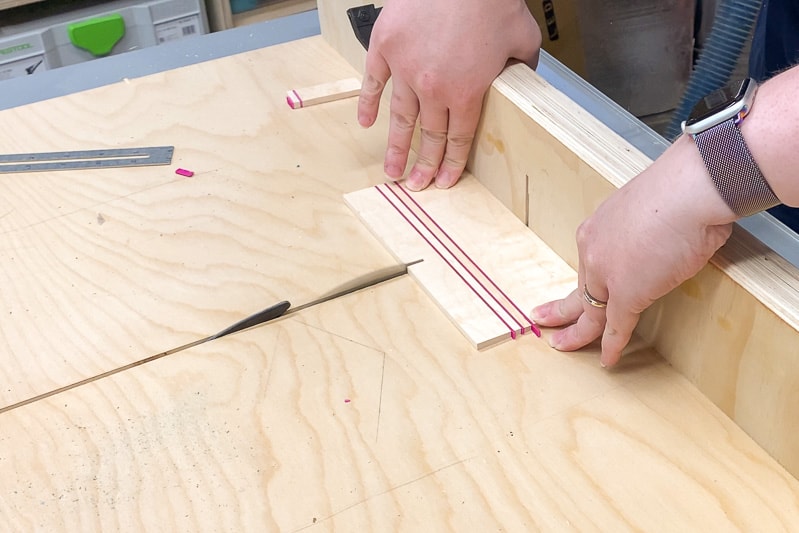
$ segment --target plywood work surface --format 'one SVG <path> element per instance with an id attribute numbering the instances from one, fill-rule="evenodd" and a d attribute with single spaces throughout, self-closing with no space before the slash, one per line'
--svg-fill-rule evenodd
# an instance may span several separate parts
<path id="1" fill-rule="evenodd" d="M 348 78 L 356 74 L 318 37 L 167 72 L 1 112 L 0 146 L 4 154 L 136 146 L 175 145 L 173 164 L 168 166 L 0 175 L 0 408 L 206 336 L 247 315 L 285 298 L 297 305 L 313 299 L 342 283 L 395 263 L 342 203 L 341 194 L 382 180 L 382 138 L 356 126 L 354 102 L 335 102 L 293 111 L 285 103 L 286 90 Z M 178 166 L 195 171 L 191 179 L 174 174 Z"/>
<path id="2" fill-rule="evenodd" d="M 406 277 L 301 312 L 257 329 L 206 344 L 52 398 L 0 414 L 0 530 L 13 531 L 301 531 L 773 531 L 799 528 L 799 485 L 682 377 L 647 349 L 628 356 L 613 374 L 599 368 L 595 353 L 559 354 L 533 336 L 478 353 L 433 305 L 412 278 Z"/>
<path id="3" fill-rule="evenodd" d="M 285 90 L 350 77 L 355 73 L 317 37 L 4 112 L 0 144 L 8 153 L 127 146 L 176 145 L 173 166 L 100 171 L 7 175 L 0 177 L 0 277 L 0 530 L 298 531 L 305 529 L 436 531 L 537 530 L 799 530 L 799 483 L 653 351 L 635 348 L 612 373 L 598 367 L 596 346 L 574 354 L 559 354 L 531 334 L 479 353 L 409 276 L 305 310 L 259 328 L 204 344 L 15 408 L 4 407 L 211 334 L 247 314 L 285 298 L 299 304 L 396 261 L 344 204 L 343 194 L 381 182 L 386 114 L 374 130 L 363 130 L 355 124 L 355 100 L 344 100 L 292 111 L 285 103 Z M 523 275 L 564 281 L 574 274 L 563 263 L 545 262 Z M 549 257 L 550 249 L 530 240 L 529 257 Z M 193 179 L 173 175 L 177 166 L 195 171 Z"/>

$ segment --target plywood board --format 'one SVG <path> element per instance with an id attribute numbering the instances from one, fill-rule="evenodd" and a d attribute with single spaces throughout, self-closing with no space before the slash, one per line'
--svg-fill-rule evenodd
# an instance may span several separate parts
<path id="1" fill-rule="evenodd" d="M 382 181 L 382 144 L 376 133 L 357 127 L 354 100 L 328 103 L 293 112 L 285 103 L 286 90 L 354 76 L 355 72 L 318 37 L 141 78 L 1 112 L 0 144 L 6 153 L 36 152 L 130 146 L 175 145 L 175 155 L 172 166 L 1 175 L 0 209 L 0 408 L 204 337 L 253 312 L 285 298 L 297 305 L 315 298 L 344 282 L 395 263 L 342 203 L 341 194 Z M 173 173 L 178 166 L 195 171 L 188 179 Z"/>
<path id="2" fill-rule="evenodd" d="M 794 443 L 799 426 L 799 407 L 794 400 L 799 381 L 799 332 L 799 271 L 738 227 L 729 241 L 699 274 L 662 299 L 644 314 L 637 332 L 783 464 L 799 476 L 799 450 Z M 490 90 L 471 161 L 470 169 L 518 215 L 526 213 L 529 226 L 573 267 L 577 264 L 575 229 L 611 193 L 645 168 L 651 161 L 524 66 L 514 64 L 497 79 Z M 519 194 L 528 183 L 528 195 Z M 524 198 L 528 208 L 520 207 Z"/>
<path id="3" fill-rule="evenodd" d="M 0 530 L 220 530 L 243 531 L 323 529 L 400 530 L 794 530 L 799 527 L 799 483 L 651 349 L 635 347 L 613 373 L 598 367 L 596 346 L 573 354 L 557 353 L 533 335 L 478 353 L 409 276 L 295 314 L 259 328 L 199 346 L 0 414 Z M 299 302 L 351 278 L 397 262 L 345 207 L 341 194 L 381 182 L 385 122 L 370 132 L 356 127 L 354 101 L 333 102 L 296 112 L 285 106 L 285 90 L 353 75 L 315 39 L 139 80 L 2 114 L 1 142 L 14 152 L 124 145 L 176 144 L 176 165 L 196 172 L 192 179 L 157 172 L 44 175 L 34 180 L 8 179 L 0 226 L 4 277 L 0 299 L 15 312 L 0 324 L 5 346 L 0 393 L 19 397 L 153 353 L 157 348 L 206 335 L 249 312 L 289 295 Z M 540 269 L 555 277 L 574 275 L 562 261 Z M 539 241 L 528 253 L 534 257 L 550 253 Z"/>
<path id="4" fill-rule="evenodd" d="M 738 227 L 727 245 L 721 249 L 703 271 L 658 302 L 644 314 L 637 332 L 793 473 L 799 476 L 799 451 L 794 442 L 799 428 L 799 405 L 794 400 L 799 381 L 799 271 Z M 487 95 L 483 113 L 467 168 L 503 203 L 573 267 L 577 265 L 576 228 L 608 196 L 651 163 L 649 159 L 522 64 L 510 65 L 494 82 Z M 362 69 L 363 53 L 350 39 L 347 21 L 338 17 L 338 2 L 319 1 L 323 36 L 355 66 Z"/>
<path id="5" fill-rule="evenodd" d="M 576 274 L 551 250 L 471 176 L 464 176 L 458 186 L 450 190 L 432 188 L 413 194 L 399 184 L 383 184 L 345 195 L 345 200 L 370 230 L 401 263 L 422 259 L 424 263 L 412 266 L 409 272 L 474 346 L 483 349 L 537 330 L 528 316 L 533 306 L 565 295 L 576 282 Z"/>
<path id="6" fill-rule="evenodd" d="M 295 88 L 287 91 L 287 103 L 293 110 L 356 96 L 360 95 L 361 83 L 359 78 L 348 78 L 343 80 L 338 80 L 317 85 L 311 87 Z"/>
<path id="7" fill-rule="evenodd" d="M 301 312 L 266 326 L 201 346 L 0 416 L 0 530 L 261 531 L 341 530 L 346 531 L 711 531 L 791 531 L 799 528 L 799 483 L 651 350 L 637 351 L 613 374 L 598 367 L 595 351 L 561 355 L 533 336 L 478 353 L 408 277 Z"/>

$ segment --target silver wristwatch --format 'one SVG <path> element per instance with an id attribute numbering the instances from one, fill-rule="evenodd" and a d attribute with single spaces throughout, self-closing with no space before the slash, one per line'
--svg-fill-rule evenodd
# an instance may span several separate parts
<path id="1" fill-rule="evenodd" d="M 692 136 L 716 188 L 724 200 L 736 215 L 745 217 L 781 203 L 767 182 L 754 159 L 738 127 L 751 109 L 757 89 L 757 84 L 751 77 L 721 89 L 710 93 L 695 106 L 687 120 L 682 123 L 683 132 Z"/>

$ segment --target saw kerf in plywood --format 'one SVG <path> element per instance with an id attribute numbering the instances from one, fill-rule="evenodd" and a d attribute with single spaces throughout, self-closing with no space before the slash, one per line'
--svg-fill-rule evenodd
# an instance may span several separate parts
<path id="1" fill-rule="evenodd" d="M 433 188 L 414 194 L 398 183 L 387 183 L 345 195 L 345 200 L 376 237 L 402 262 L 423 256 L 423 262 L 410 268 L 409 272 L 478 350 L 532 332 L 540 334 L 528 315 L 534 305 L 566 294 L 575 285 L 574 277 L 552 274 L 565 271 L 563 261 L 539 242 L 536 236 L 497 201 L 473 177 L 466 177 L 454 188 L 444 191 Z"/>

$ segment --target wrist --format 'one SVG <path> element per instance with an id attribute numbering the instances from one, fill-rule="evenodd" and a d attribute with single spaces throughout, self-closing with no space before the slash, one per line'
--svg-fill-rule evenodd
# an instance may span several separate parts
<path id="1" fill-rule="evenodd" d="M 698 101 L 687 120 L 682 124 L 684 132 L 692 137 L 715 188 L 725 202 L 738 217 L 745 217 L 772 207 L 780 203 L 778 199 L 754 158 L 742 133 L 741 128 L 754 106 L 757 84 L 753 79 L 748 78 L 713 91 Z"/>
<path id="2" fill-rule="evenodd" d="M 689 135 L 682 135 L 658 158 L 648 170 L 658 182 L 657 195 L 662 198 L 673 198 L 674 217 L 685 218 L 705 226 L 711 226 L 729 224 L 739 218 L 725 201 L 717 189 L 693 140 Z"/>
<path id="3" fill-rule="evenodd" d="M 756 103 L 740 128 L 754 158 L 771 188 L 782 203 L 792 206 L 799 206 L 799 189 L 796 182 L 796 170 L 799 166 L 799 150 L 796 145 L 799 134 L 799 120 L 797 119 L 796 88 L 799 84 L 799 68 L 794 67 L 778 75 L 761 85 L 757 93 Z"/>

